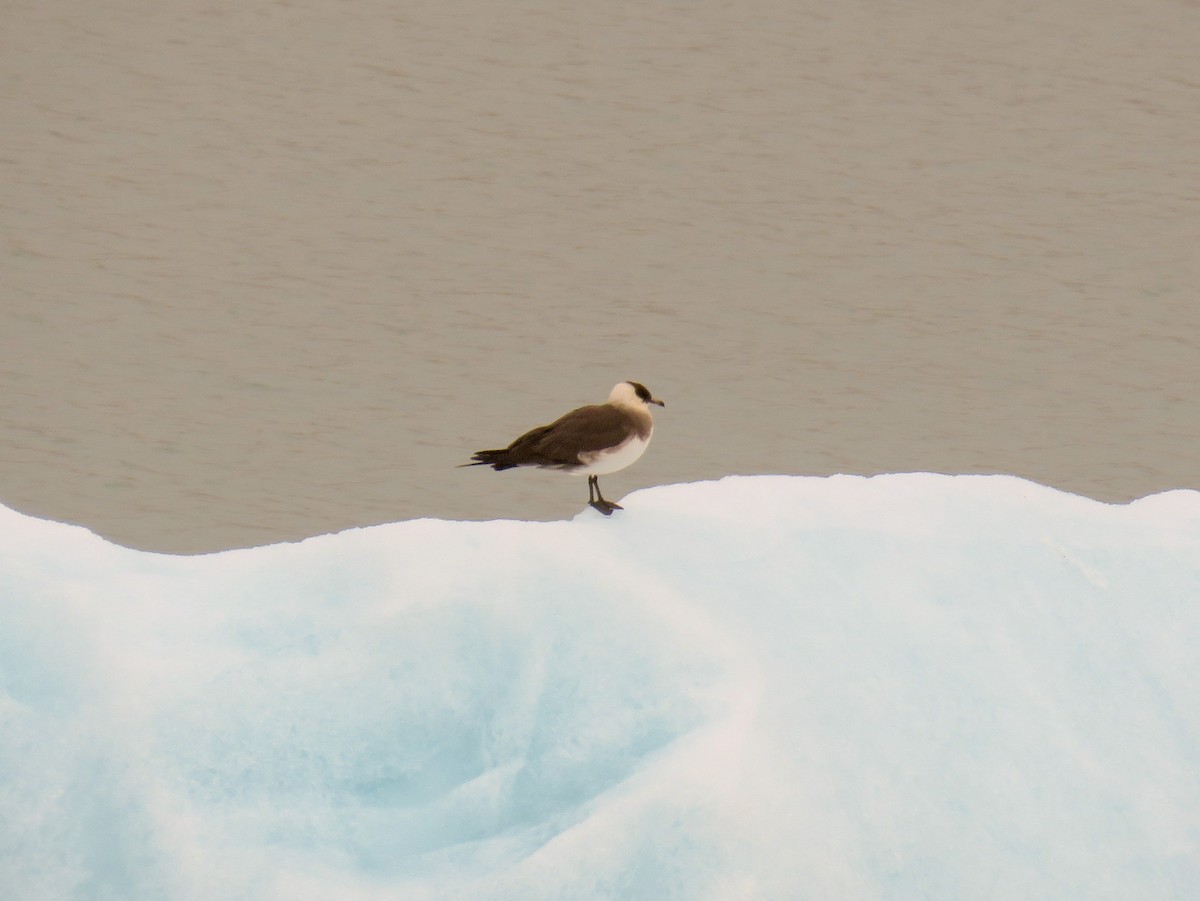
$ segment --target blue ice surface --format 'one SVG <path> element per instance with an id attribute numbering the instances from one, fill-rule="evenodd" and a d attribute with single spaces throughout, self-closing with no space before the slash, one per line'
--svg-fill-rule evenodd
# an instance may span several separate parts
<path id="1" fill-rule="evenodd" d="M 171 557 L 119 548 L 82 529 L 0 510 L 0 897 L 16 899 L 655 899 L 1194 899 L 1200 897 L 1200 493 L 1176 490 L 1118 507 L 1011 478 L 907 474 L 866 478 L 737 477 L 637 491 L 610 520 L 588 509 L 567 523 L 412 521 L 201 557 Z"/>

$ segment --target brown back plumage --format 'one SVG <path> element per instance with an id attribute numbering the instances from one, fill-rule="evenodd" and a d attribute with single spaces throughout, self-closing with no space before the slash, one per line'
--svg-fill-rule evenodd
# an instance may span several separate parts
<path id="1" fill-rule="evenodd" d="M 607 404 L 581 407 L 566 414 L 551 424 L 537 427 L 520 436 L 506 448 L 480 451 L 472 456 L 472 463 L 464 465 L 490 465 L 497 471 L 522 466 L 533 466 L 549 468 L 570 468 L 583 464 L 577 455 L 618 445 L 628 437 L 631 429 L 645 439 L 650 434 L 652 423 L 648 413 L 643 417 Z"/>

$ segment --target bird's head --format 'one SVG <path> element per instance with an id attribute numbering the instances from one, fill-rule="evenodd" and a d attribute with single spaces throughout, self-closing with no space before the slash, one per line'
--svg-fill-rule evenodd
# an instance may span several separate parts
<path id="1" fill-rule="evenodd" d="M 649 390 L 642 383 L 631 381 L 625 381 L 619 383 L 613 388 L 609 398 L 609 403 L 631 407 L 642 408 L 651 404 L 665 408 L 665 403 L 661 400 L 654 398 Z"/>

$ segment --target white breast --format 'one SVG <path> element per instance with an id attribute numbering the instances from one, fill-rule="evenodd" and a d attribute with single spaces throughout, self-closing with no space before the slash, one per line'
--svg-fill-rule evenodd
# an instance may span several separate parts
<path id="1" fill-rule="evenodd" d="M 602 475 L 619 471 L 636 461 L 644 452 L 649 442 L 649 435 L 646 440 L 634 435 L 621 444 L 609 449 L 579 454 L 580 459 L 584 461 L 584 466 L 571 471 L 574 475 Z"/>

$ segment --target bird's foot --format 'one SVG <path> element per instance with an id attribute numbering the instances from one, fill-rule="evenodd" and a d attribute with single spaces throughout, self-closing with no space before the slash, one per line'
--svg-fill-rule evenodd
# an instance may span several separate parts
<path id="1" fill-rule="evenodd" d="M 614 510 L 624 509 L 619 505 L 601 498 L 601 499 L 589 501 L 589 506 L 591 506 L 605 516 L 610 516 Z"/>

